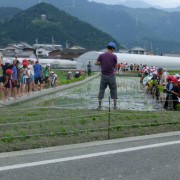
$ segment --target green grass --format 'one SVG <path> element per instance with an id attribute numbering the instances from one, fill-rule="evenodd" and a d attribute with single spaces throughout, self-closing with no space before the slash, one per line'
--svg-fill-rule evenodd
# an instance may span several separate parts
<path id="1" fill-rule="evenodd" d="M 88 77 L 87 72 L 83 72 L 83 74 L 78 78 L 74 78 L 73 75 L 74 75 L 76 71 L 74 70 L 70 71 L 72 72 L 72 78 L 73 79 L 69 80 L 66 79 L 68 71 L 64 70 L 59 70 L 55 69 L 53 70 L 58 76 L 58 84 L 63 85 L 71 83 L 76 82 L 83 80 Z M 95 73 L 92 73 L 93 76 Z"/>
<path id="2" fill-rule="evenodd" d="M 86 142 L 107 139 L 108 129 L 110 130 L 110 138 L 118 138 L 141 135 L 150 134 L 173 131 L 180 131 L 180 116 L 179 112 L 151 112 L 129 111 L 121 111 L 119 110 L 111 112 L 111 118 L 110 127 L 108 127 L 108 111 L 104 111 L 100 112 L 95 110 L 82 110 L 78 109 L 74 110 L 52 108 L 52 109 L 45 108 L 24 110 L 10 107 L 12 108 L 0 110 L 0 152 L 18 150 L 44 147 Z"/>
<path id="3" fill-rule="evenodd" d="M 168 71 L 170 75 L 180 74 L 180 70 L 171 70 L 169 71 Z"/>

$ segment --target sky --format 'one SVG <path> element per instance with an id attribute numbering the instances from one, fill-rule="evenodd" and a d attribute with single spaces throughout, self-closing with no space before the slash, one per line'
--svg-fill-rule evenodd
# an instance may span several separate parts
<path id="1" fill-rule="evenodd" d="M 150 4 L 151 4 L 160 6 L 164 8 L 171 8 L 175 7 L 180 6 L 180 0 L 141 0 Z M 126 0 L 90 0 L 88 1 L 93 1 L 102 3 L 113 4 L 118 4 L 118 2 L 122 2 Z M 130 0 L 132 1 L 134 0 Z"/>

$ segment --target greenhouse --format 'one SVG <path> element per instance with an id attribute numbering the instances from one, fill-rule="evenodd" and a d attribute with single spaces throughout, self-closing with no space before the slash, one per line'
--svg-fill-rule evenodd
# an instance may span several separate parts
<path id="1" fill-rule="evenodd" d="M 168 70 L 179 70 L 180 66 L 180 57 L 173 57 L 163 56 L 145 55 L 129 54 L 121 53 L 115 53 L 118 59 L 118 63 L 122 63 L 135 64 L 139 65 L 142 64 L 144 65 L 145 64 L 148 66 L 153 66 L 166 68 Z M 96 60 L 100 54 L 104 53 L 103 52 L 91 51 L 92 52 L 88 52 L 80 56 L 77 61 L 77 69 L 79 69 L 86 70 L 88 62 L 90 61 L 92 66 L 92 71 L 99 71 L 99 67 L 95 65 Z"/>
<path id="2" fill-rule="evenodd" d="M 43 65 L 43 66 L 47 64 L 47 63 L 51 64 L 51 67 L 55 69 L 76 69 L 77 65 L 77 62 L 76 61 L 72 61 L 67 59 L 38 59 L 39 63 Z M 12 63 L 14 59 L 15 58 L 9 58 L 5 57 L 4 59 L 3 57 L 3 62 L 5 62 L 8 58 L 11 62 Z M 26 59 L 26 58 L 19 58 L 18 59 L 20 62 L 21 64 L 23 60 Z M 32 58 L 27 58 L 29 60 L 33 60 L 35 63 L 36 59 Z"/>

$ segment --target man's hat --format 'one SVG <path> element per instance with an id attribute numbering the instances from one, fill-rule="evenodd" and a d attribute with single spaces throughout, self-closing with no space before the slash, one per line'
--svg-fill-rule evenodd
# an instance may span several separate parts
<path id="1" fill-rule="evenodd" d="M 107 45 L 107 49 L 109 47 L 116 50 L 116 44 L 112 42 L 109 42 Z"/>

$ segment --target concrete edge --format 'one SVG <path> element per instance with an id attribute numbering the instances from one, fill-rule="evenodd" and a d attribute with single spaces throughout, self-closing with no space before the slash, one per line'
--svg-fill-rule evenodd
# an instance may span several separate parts
<path id="1" fill-rule="evenodd" d="M 33 93 L 33 94 L 28 96 L 24 96 L 19 99 L 15 100 L 10 100 L 5 102 L 1 102 L 0 104 L 0 108 L 5 107 L 12 105 L 14 105 L 24 101 L 31 100 L 35 98 L 41 97 L 47 95 L 55 93 L 62 90 L 68 89 L 73 87 L 78 86 L 90 81 L 99 76 L 99 73 L 97 74 L 87 78 L 84 80 L 73 83 L 60 86 L 59 86 L 55 88 L 43 89 L 42 91 Z"/>
<path id="2" fill-rule="evenodd" d="M 125 138 L 108 140 L 92 142 L 76 144 L 67 145 L 51 147 L 35 149 L 26 150 L 10 152 L 0 153 L 0 158 L 12 157 L 17 156 L 30 155 L 42 153 L 53 152 L 64 150 L 75 149 L 89 147 L 96 146 L 113 144 L 118 143 L 136 141 L 143 140 L 147 140 L 155 138 L 167 137 L 176 136 L 180 135 L 180 131 L 177 131 L 173 132 L 164 133 L 148 135 L 143 136 L 129 137 Z"/>

